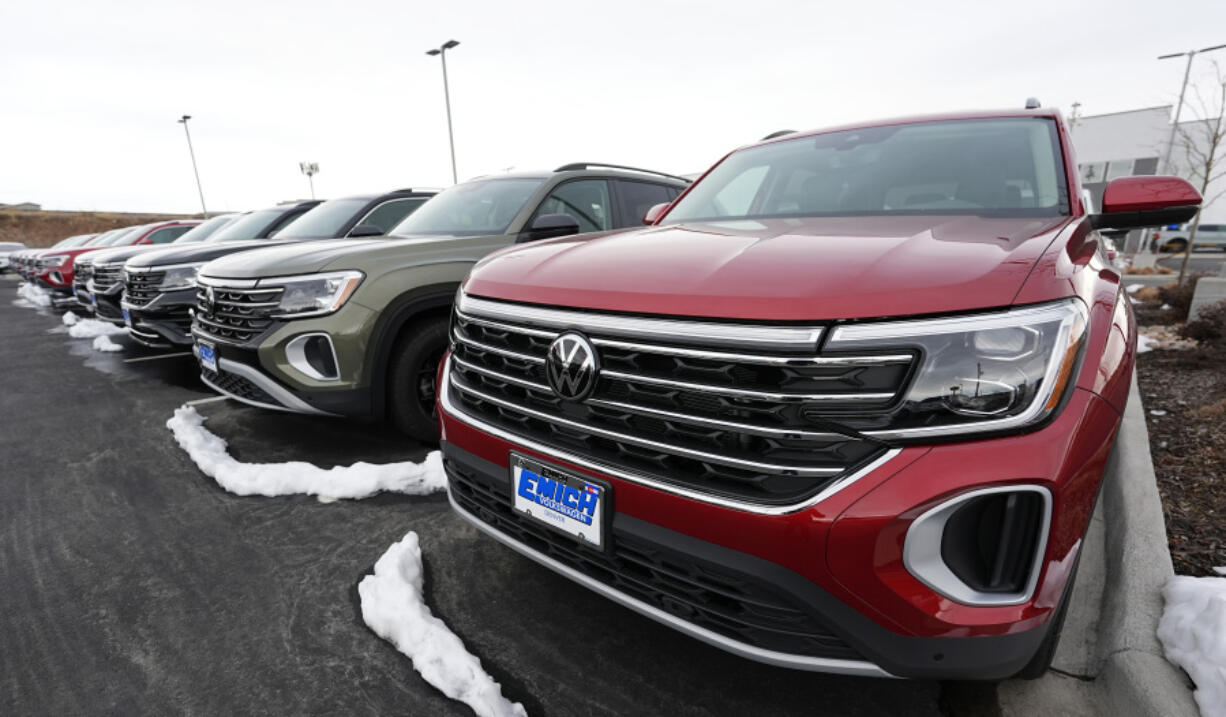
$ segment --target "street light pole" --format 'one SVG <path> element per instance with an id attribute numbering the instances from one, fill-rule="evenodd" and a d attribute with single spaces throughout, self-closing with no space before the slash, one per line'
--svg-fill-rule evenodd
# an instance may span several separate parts
<path id="1" fill-rule="evenodd" d="M 1162 173 L 1170 173 L 1170 161 L 1183 104 L 1190 75 L 1190 71 L 1194 57 L 1199 54 L 1226 48 L 1226 44 L 1180 53 L 1175 53 L 1159 56 L 1159 60 L 1169 59 L 1187 56 L 1187 61 L 1179 98 L 1174 119 L 1171 128 L 1162 168 Z"/>
<path id="2" fill-rule="evenodd" d="M 456 166 L 453 129 L 450 105 L 448 80 L 445 54 L 447 50 L 458 46 L 459 42 L 453 39 L 443 44 L 438 48 L 429 50 L 426 54 L 430 56 L 439 56 L 441 60 L 445 95 L 445 100 L 453 178 L 453 184 L 458 183 L 458 176 Z"/>
<path id="3" fill-rule="evenodd" d="M 187 121 L 191 119 L 191 115 L 182 115 L 178 122 L 182 124 L 184 128 L 194 173 L 202 208 L 202 217 L 207 220 L 208 216 L 197 166 Z"/>
<path id="4" fill-rule="evenodd" d="M 315 193 L 313 187 L 313 175 L 320 171 L 318 163 L 302 161 L 304 162 L 300 162 L 300 171 L 307 176 L 310 188 L 311 198 L 313 201 L 315 198 Z"/>

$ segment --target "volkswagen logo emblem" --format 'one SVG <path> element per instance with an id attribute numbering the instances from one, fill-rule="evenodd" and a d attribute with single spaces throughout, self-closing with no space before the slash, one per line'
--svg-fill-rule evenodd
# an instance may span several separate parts
<path id="1" fill-rule="evenodd" d="M 590 341 L 581 334 L 571 332 L 560 335 L 551 345 L 546 356 L 546 377 L 551 388 L 561 398 L 574 401 L 581 401 L 590 395 L 595 386 L 599 370 L 598 356 Z"/>

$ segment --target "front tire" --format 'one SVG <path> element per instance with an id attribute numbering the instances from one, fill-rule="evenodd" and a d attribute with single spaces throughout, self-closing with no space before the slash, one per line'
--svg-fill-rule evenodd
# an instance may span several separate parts
<path id="1" fill-rule="evenodd" d="M 435 402 L 436 396 L 435 380 L 439 363 L 448 345 L 449 322 L 447 317 L 434 317 L 414 323 L 405 329 L 393 350 L 389 388 L 389 417 L 397 430 L 416 439 L 430 442 L 438 440 Z"/>

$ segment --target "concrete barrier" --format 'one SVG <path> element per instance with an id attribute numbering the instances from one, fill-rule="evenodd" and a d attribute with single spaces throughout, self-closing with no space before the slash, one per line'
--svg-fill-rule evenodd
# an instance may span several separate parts
<path id="1" fill-rule="evenodd" d="M 1189 321 L 1198 318 L 1200 309 L 1217 302 L 1226 300 L 1226 276 L 1222 277 L 1202 277 L 1197 282 L 1189 312 Z M 1226 273 L 1226 263 L 1224 263 L 1222 271 Z"/>

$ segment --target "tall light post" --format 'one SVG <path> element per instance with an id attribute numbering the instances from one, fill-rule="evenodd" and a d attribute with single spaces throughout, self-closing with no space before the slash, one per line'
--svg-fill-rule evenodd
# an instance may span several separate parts
<path id="1" fill-rule="evenodd" d="M 458 183 L 458 176 L 456 168 L 454 141 L 449 95 L 449 90 L 446 63 L 446 51 L 458 46 L 459 42 L 453 39 L 436 48 L 429 50 L 426 54 L 430 56 L 439 56 L 441 60 L 444 84 L 446 110 L 448 126 L 450 148 L 453 179 L 453 184 Z"/>
<path id="2" fill-rule="evenodd" d="M 1193 60 L 1195 55 L 1226 48 L 1226 44 L 1185 52 L 1169 54 L 1157 57 L 1158 60 L 1170 59 L 1178 57 L 1187 57 L 1187 62 L 1175 115 L 1171 128 L 1162 168 L 1162 173 L 1170 173 L 1170 167 L 1171 155 L 1188 83 Z"/>
<path id="3" fill-rule="evenodd" d="M 188 126 L 188 122 L 192 117 L 185 114 L 177 121 L 183 125 L 192 162 L 193 170 L 197 186 L 202 208 L 202 217 L 207 220 L 208 216 L 197 166 Z"/>
<path id="4" fill-rule="evenodd" d="M 308 181 L 310 186 L 311 199 L 315 200 L 315 193 L 313 187 L 313 176 L 320 171 L 318 163 L 304 161 L 299 164 L 301 172 L 308 177 Z"/>

